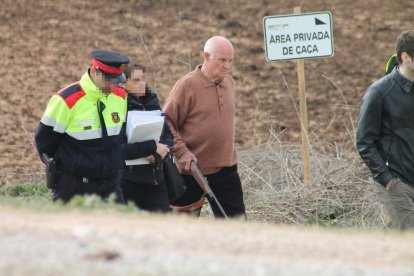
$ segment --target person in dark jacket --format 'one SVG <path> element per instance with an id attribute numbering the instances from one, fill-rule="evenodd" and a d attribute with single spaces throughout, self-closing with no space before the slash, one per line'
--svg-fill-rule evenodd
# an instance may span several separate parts
<path id="1" fill-rule="evenodd" d="M 399 64 L 391 73 L 383 77 L 370 86 L 363 98 L 360 113 L 359 125 L 357 130 L 356 143 L 359 154 L 371 172 L 375 181 L 380 184 L 382 191 L 384 204 L 394 227 L 401 229 L 414 228 L 414 30 L 402 32 L 397 39 L 396 46 L 397 59 Z"/>
<path id="2" fill-rule="evenodd" d="M 125 201 L 131 201 L 139 208 L 147 211 L 166 212 L 170 211 L 167 189 L 162 176 L 162 165 L 155 158 L 157 153 L 161 160 L 168 154 L 169 150 L 173 143 L 173 137 L 166 123 L 165 122 L 162 136 L 160 141 L 151 140 L 129 144 L 127 142 L 126 127 L 124 125 L 121 131 L 121 142 L 123 145 L 126 161 L 140 158 L 144 158 L 147 164 L 133 165 L 127 165 L 123 171 L 121 185 L 124 195 Z M 138 110 L 142 111 L 161 110 L 157 95 L 146 85 L 145 78 L 145 69 L 138 64 L 131 64 L 124 70 L 127 77 L 126 89 L 127 91 L 127 106 L 128 111 Z"/>
<path id="3" fill-rule="evenodd" d="M 128 57 L 117 52 L 101 50 L 91 52 L 91 65 L 83 75 L 79 81 L 64 88 L 52 96 L 41 119 L 35 134 L 36 149 L 44 162 L 54 157 L 60 172 L 49 186 L 53 188 L 52 201 L 61 200 L 67 203 L 74 195 L 96 194 L 104 199 L 114 192 L 118 203 L 124 202 L 120 185 L 120 178 L 124 160 L 119 134 L 126 115 L 127 106 L 125 90 L 117 85 L 126 81 L 123 70 L 129 61 Z"/>

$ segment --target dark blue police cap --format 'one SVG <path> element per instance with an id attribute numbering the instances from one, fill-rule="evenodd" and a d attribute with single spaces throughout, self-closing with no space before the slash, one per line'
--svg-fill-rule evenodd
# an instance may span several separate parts
<path id="1" fill-rule="evenodd" d="M 91 62 L 93 66 L 103 72 L 106 78 L 110 81 L 114 83 L 122 83 L 126 81 L 126 77 L 123 72 L 126 66 L 129 62 L 129 58 L 127 56 L 117 52 L 105 50 L 98 50 L 91 52 L 90 57 L 93 57 Z"/>

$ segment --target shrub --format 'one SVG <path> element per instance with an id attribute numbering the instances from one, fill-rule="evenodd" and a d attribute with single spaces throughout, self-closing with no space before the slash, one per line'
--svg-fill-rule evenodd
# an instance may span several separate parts
<path id="1" fill-rule="evenodd" d="M 246 206 L 249 219 L 270 223 L 283 223 L 305 225 L 314 224 L 328 226 L 359 228 L 382 228 L 387 226 L 387 218 L 384 214 L 368 170 L 352 145 L 335 145 L 332 150 L 326 145 L 318 149 L 310 148 L 310 160 L 312 179 L 308 186 L 303 185 L 302 157 L 300 145 L 291 143 L 283 143 L 273 135 L 273 140 L 250 150 L 240 151 L 239 170 L 242 180 L 245 196 Z"/>

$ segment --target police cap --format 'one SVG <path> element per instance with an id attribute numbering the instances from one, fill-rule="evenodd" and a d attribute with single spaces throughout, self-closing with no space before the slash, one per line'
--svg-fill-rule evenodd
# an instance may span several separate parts
<path id="1" fill-rule="evenodd" d="M 105 76 L 108 80 L 114 83 L 122 83 L 126 81 L 126 77 L 123 72 L 126 66 L 129 62 L 129 58 L 122 54 L 117 52 L 105 50 L 98 50 L 91 52 L 90 57 L 93 57 L 91 62 L 93 66 L 101 71 Z"/>

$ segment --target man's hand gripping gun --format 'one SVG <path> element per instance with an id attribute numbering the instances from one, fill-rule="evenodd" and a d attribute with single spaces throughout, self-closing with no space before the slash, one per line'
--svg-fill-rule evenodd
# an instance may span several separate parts
<path id="1" fill-rule="evenodd" d="M 206 197 L 210 204 L 215 204 L 220 211 L 222 213 L 223 217 L 227 219 L 228 217 L 221 205 L 214 194 L 210 187 L 206 178 L 204 177 L 195 161 L 191 161 L 191 173 L 192 175 L 198 183 L 202 190 L 203 190 L 204 194 L 203 196 Z"/>

